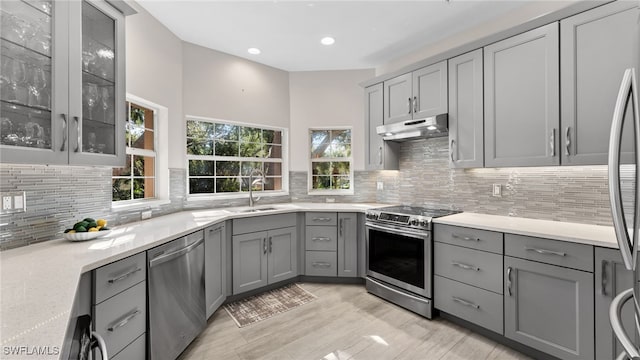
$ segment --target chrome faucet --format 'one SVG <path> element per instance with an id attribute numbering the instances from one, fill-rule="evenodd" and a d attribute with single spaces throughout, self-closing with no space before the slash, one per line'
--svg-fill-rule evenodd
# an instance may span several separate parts
<path id="1" fill-rule="evenodd" d="M 250 207 L 254 207 L 254 203 L 260 199 L 260 196 L 256 199 L 253 198 L 253 191 L 252 189 L 255 184 L 259 184 L 264 183 L 265 179 L 264 176 L 265 176 L 263 172 L 259 169 L 253 169 L 250 171 L 249 176 L 249 205 Z M 254 175 L 259 175 L 260 177 L 254 180 Z"/>

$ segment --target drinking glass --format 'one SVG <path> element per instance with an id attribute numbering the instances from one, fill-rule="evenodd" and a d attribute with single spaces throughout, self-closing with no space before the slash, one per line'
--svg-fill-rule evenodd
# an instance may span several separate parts
<path id="1" fill-rule="evenodd" d="M 3 94 L 3 99 L 8 99 L 7 94 L 11 92 L 12 78 L 11 78 L 13 63 L 13 59 L 7 56 L 3 55 L 1 59 L 0 78 L 0 93 Z"/>
<path id="2" fill-rule="evenodd" d="M 11 71 L 10 75 L 11 79 L 11 90 L 9 94 L 9 101 L 24 103 L 26 103 L 26 90 L 24 86 L 25 84 L 26 70 L 25 63 L 17 59 L 13 59 L 11 67 Z"/>
<path id="3" fill-rule="evenodd" d="M 29 81 L 29 105 L 40 107 L 43 107 L 42 91 L 47 85 L 47 78 L 44 69 L 38 66 L 33 66 L 31 69 L 31 75 Z"/>
<path id="4" fill-rule="evenodd" d="M 95 67 L 97 54 L 96 53 L 96 45 L 92 40 L 88 40 L 83 47 L 82 52 L 83 70 L 87 72 L 92 72 Z"/>
<path id="5" fill-rule="evenodd" d="M 89 107 L 89 114 L 88 118 L 93 119 L 92 111 L 96 104 L 99 98 L 98 88 L 97 84 L 91 83 L 85 83 L 83 93 L 88 109 Z"/>
<path id="6" fill-rule="evenodd" d="M 110 119 L 108 118 L 108 114 L 107 112 L 111 104 L 110 99 L 110 95 L 109 90 L 107 87 L 103 87 L 99 90 L 101 91 L 100 98 L 103 111 L 103 121 L 106 123 L 111 123 Z"/>

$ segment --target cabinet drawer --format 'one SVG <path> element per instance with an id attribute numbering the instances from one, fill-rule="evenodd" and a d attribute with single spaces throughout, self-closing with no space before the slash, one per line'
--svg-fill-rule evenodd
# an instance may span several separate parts
<path id="1" fill-rule="evenodd" d="M 116 354 L 129 344 L 132 340 L 145 333 L 146 327 L 146 281 L 140 283 L 129 289 L 99 304 L 94 306 L 94 319 L 95 329 L 104 339 L 107 345 L 107 354 Z"/>
<path id="2" fill-rule="evenodd" d="M 505 234 L 505 254 L 511 256 L 556 265 L 586 271 L 593 272 L 593 259 L 594 253 L 593 246 L 548 239 L 512 234 Z"/>
<path id="3" fill-rule="evenodd" d="M 306 250 L 335 251 L 337 250 L 337 228 L 334 226 L 306 226 L 306 234 L 305 238 Z"/>
<path id="4" fill-rule="evenodd" d="M 470 249 L 442 243 L 434 243 L 434 274 L 465 283 L 474 286 L 501 294 L 503 291 L 502 276 L 503 268 L 503 257 L 502 255 Z"/>
<path id="5" fill-rule="evenodd" d="M 306 225 L 328 225 L 337 226 L 337 213 L 333 212 L 307 212 L 305 215 Z"/>
<path id="6" fill-rule="evenodd" d="M 434 231 L 434 240 L 440 242 L 496 253 L 503 254 L 503 234 L 498 232 L 440 224 L 435 224 Z"/>
<path id="7" fill-rule="evenodd" d="M 260 216 L 256 216 L 244 218 L 233 219 L 232 233 L 233 235 L 250 233 L 274 229 L 296 226 L 296 213 L 289 213 L 287 214 L 281 214 Z"/>
<path id="8" fill-rule="evenodd" d="M 146 251 L 138 254 L 96 269 L 94 282 L 95 286 L 95 303 L 98 304 L 107 299 L 146 279 Z"/>
<path id="9" fill-rule="evenodd" d="M 503 327 L 503 296 L 498 294 L 471 286 L 438 276 L 434 276 L 434 305 L 438 309 L 483 327 L 500 334 L 504 334 Z"/>
<path id="10" fill-rule="evenodd" d="M 145 335 L 143 334 L 126 347 L 119 353 L 112 358 L 109 359 L 118 360 L 146 359 L 146 346 Z"/>
<path id="11" fill-rule="evenodd" d="M 306 251 L 305 272 L 306 275 L 315 276 L 328 276 L 337 277 L 337 253 L 329 251 Z"/>

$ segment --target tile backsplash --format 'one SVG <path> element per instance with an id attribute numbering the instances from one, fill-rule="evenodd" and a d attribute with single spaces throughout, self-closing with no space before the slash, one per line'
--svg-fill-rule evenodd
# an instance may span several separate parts
<path id="1" fill-rule="evenodd" d="M 603 225 L 611 225 L 606 166 L 584 166 L 482 169 L 450 169 L 448 163 L 447 138 L 437 138 L 403 143 L 400 148 L 400 171 L 356 171 L 354 175 L 355 194 L 346 196 L 320 196 L 307 194 L 307 172 L 290 172 L 290 192 L 288 196 L 263 197 L 258 204 L 267 204 L 289 202 L 325 202 L 329 197 L 338 202 L 364 202 L 397 203 L 457 209 L 474 212 Z M 98 167 L 23 165 L 0 164 L 0 191 L 26 191 L 27 212 L 12 214 L 0 214 L 0 250 L 58 238 L 60 233 L 81 217 L 104 217 L 112 226 L 140 220 L 140 212 L 152 208 L 154 217 L 184 210 L 248 205 L 247 198 L 209 201 L 186 201 L 186 169 L 170 169 L 170 202 L 157 206 L 116 212 L 111 210 L 111 169 Z M 492 197 L 492 184 L 501 184 L 502 197 Z M 384 190 L 376 190 L 377 181 L 383 183 Z"/>

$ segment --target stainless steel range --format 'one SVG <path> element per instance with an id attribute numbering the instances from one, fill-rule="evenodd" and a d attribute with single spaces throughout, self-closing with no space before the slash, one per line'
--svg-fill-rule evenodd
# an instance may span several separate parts
<path id="1" fill-rule="evenodd" d="M 392 206 L 367 210 L 366 215 L 366 264 L 367 272 L 366 285 L 367 291 L 428 318 L 432 318 L 432 250 L 433 246 L 431 232 L 433 218 L 458 213 L 458 211 L 407 206 Z"/>

